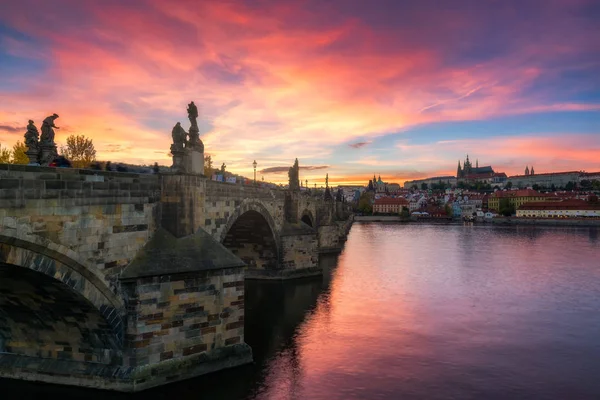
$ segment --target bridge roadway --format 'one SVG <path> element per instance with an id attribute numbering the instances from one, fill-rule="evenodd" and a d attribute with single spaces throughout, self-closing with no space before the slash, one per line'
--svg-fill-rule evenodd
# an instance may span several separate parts
<path id="1" fill-rule="evenodd" d="M 251 348 L 244 342 L 244 279 L 286 279 L 320 274 L 318 256 L 320 252 L 341 251 L 353 218 L 342 204 L 285 190 L 215 182 L 198 175 L 170 174 L 154 175 L 0 164 L 0 377 L 127 391 L 135 391 L 250 362 L 252 358 Z"/>

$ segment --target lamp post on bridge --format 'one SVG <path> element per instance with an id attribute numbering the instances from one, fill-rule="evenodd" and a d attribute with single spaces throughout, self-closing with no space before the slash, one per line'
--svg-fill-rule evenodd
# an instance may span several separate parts
<path id="1" fill-rule="evenodd" d="M 253 163 L 254 171 L 254 183 L 256 186 L 256 171 L 257 163 L 255 159 Z"/>

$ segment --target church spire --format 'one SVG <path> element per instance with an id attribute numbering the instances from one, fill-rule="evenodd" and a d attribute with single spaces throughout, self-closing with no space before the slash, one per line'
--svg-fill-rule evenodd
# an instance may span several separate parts
<path id="1" fill-rule="evenodd" d="M 462 176 L 462 170 L 460 160 L 458 162 L 457 174 L 457 178 L 461 178 Z"/>
<path id="2" fill-rule="evenodd" d="M 478 166 L 478 159 L 476 159 L 476 168 L 480 168 Z"/>
<path id="3" fill-rule="evenodd" d="M 530 175 L 534 175 L 534 167 L 532 166 L 530 171 Z"/>
<path id="4" fill-rule="evenodd" d="M 528 166 L 526 166 L 525 172 L 526 173 L 524 174 L 528 176 L 530 174 Z"/>

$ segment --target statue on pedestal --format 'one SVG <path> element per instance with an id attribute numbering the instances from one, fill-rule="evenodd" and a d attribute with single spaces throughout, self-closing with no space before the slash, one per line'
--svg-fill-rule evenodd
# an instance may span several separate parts
<path id="1" fill-rule="evenodd" d="M 198 110 L 193 101 L 188 104 L 187 111 L 191 126 L 188 133 L 184 129 L 179 122 L 172 128 L 172 136 L 173 142 L 171 146 L 171 153 L 173 157 L 173 169 L 178 172 L 203 175 L 204 173 L 204 146 L 199 137 L 199 131 L 197 123 Z"/>
<path id="2" fill-rule="evenodd" d="M 53 123 L 59 116 L 55 113 L 51 116 L 49 116 L 43 120 L 41 131 L 42 131 L 41 138 L 41 142 L 42 146 L 46 145 L 51 146 L 49 145 L 55 146 L 54 140 L 55 136 L 54 129 L 60 129 Z"/>
<path id="3" fill-rule="evenodd" d="M 185 145 L 187 141 L 186 139 L 187 133 L 184 129 L 180 124 L 178 121 L 174 127 L 173 126 L 172 133 L 173 145 L 179 149 L 183 150 L 184 146 Z"/>
<path id="4" fill-rule="evenodd" d="M 197 122 L 198 115 L 199 115 L 197 106 L 192 102 L 188 104 L 187 111 L 191 126 L 189 130 L 189 139 L 186 147 L 197 148 L 195 149 L 201 152 L 204 152 L 204 146 L 202 142 L 199 137 L 199 130 Z"/>
<path id="5" fill-rule="evenodd" d="M 58 155 L 55 142 L 55 134 L 54 129 L 60 129 L 54 124 L 55 120 L 60 117 L 55 113 L 54 114 L 44 119 L 42 124 L 40 142 L 41 150 L 40 163 L 46 166 L 50 164 Z"/>
<path id="6" fill-rule="evenodd" d="M 187 113 L 188 111 L 188 117 L 190 121 L 192 129 L 193 128 L 197 128 L 194 130 L 198 130 L 197 120 L 199 113 L 198 115 L 198 110 L 196 105 L 195 105 L 193 101 L 192 102 L 188 104 Z"/>
<path id="7" fill-rule="evenodd" d="M 28 148 L 25 154 L 28 156 L 30 165 L 37 165 L 40 151 L 39 144 L 39 133 L 37 128 L 34 124 L 34 120 L 29 120 L 26 133 L 24 135 L 25 140 L 25 144 Z"/>
<path id="8" fill-rule="evenodd" d="M 172 130 L 172 136 L 173 142 L 171 146 L 171 152 L 173 159 L 173 168 L 181 172 L 184 168 L 183 164 L 184 146 L 186 143 L 186 139 L 187 133 L 184 129 L 178 121 Z"/>

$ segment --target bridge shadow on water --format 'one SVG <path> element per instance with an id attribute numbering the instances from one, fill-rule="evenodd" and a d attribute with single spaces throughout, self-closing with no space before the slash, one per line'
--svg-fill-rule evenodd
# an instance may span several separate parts
<path id="1" fill-rule="evenodd" d="M 88 400 L 105 399 L 161 399 L 175 396 L 179 399 L 244 399 L 253 398 L 260 390 L 266 377 L 268 362 L 282 352 L 287 351 L 294 353 L 296 345 L 294 336 L 298 328 L 317 305 L 320 296 L 329 296 L 331 275 L 337 264 L 337 255 L 325 255 L 320 257 L 320 264 L 323 268 L 323 276 L 289 281 L 245 281 L 245 340 L 253 349 L 254 363 L 247 365 L 151 389 L 137 393 L 129 394 L 4 379 L 0 379 L 0 390 L 11 399 L 44 399 L 56 396 L 63 400 L 84 398 Z"/>

